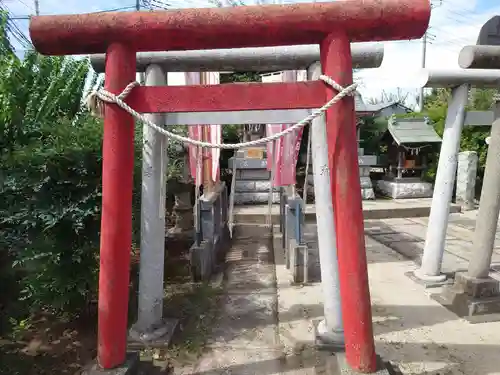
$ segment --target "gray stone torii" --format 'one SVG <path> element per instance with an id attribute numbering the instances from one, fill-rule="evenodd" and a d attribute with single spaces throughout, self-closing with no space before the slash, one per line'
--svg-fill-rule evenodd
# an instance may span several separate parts
<path id="1" fill-rule="evenodd" d="M 492 118 L 492 113 L 476 111 L 466 114 L 465 110 L 468 100 L 468 94 L 470 86 L 489 87 L 498 87 L 500 83 L 500 71 L 477 69 L 466 70 L 462 69 L 454 70 L 430 70 L 426 72 L 427 82 L 422 82 L 427 87 L 433 87 L 452 88 L 452 95 L 448 107 L 439 159 L 429 220 L 421 267 L 412 274 L 415 278 L 427 285 L 439 284 L 446 280 L 446 276 L 441 274 L 441 267 L 450 207 L 457 167 L 457 160 L 460 144 L 461 133 L 464 125 L 474 125 L 487 124 Z"/>
<path id="2" fill-rule="evenodd" d="M 162 314 L 165 223 L 164 212 L 165 192 L 162 187 L 167 163 L 164 137 L 145 125 L 144 134 L 141 215 L 141 247 L 138 320 L 130 332 L 133 339 L 144 342 L 168 340 L 172 329 L 172 324 L 164 321 Z M 172 52 L 146 53 L 137 53 L 137 71 L 146 73 L 146 85 L 166 85 L 166 72 L 205 71 L 263 71 L 307 69 L 319 60 L 319 47 L 314 45 L 301 46 Z M 161 126 L 177 125 L 216 124 L 295 123 L 308 116 L 311 110 L 250 111 L 152 114 L 145 115 L 152 121 Z M 323 336 L 323 340 L 338 340 L 338 335 L 329 336 L 329 332 L 338 332 L 343 328 L 339 313 L 340 305 L 336 267 L 323 267 L 328 274 L 323 279 L 332 283 L 325 298 L 325 315 L 329 315 Z M 370 68 L 380 66 L 383 58 L 383 44 L 352 44 L 353 68 Z M 105 55 L 93 55 L 91 59 L 92 66 L 98 74 L 104 71 Z M 326 246 L 320 242 L 320 251 L 330 252 L 336 248 L 336 242 L 330 238 Z M 333 221 L 333 217 L 327 218 L 317 214 L 317 221 Z M 325 144 L 317 146 L 326 149 L 326 138 L 320 137 L 315 140 Z M 331 198 L 327 198 L 327 205 L 330 205 Z"/>
<path id="3" fill-rule="evenodd" d="M 499 281 L 489 276 L 500 208 L 500 173 L 498 167 L 500 163 L 500 97 L 494 97 L 494 116 L 486 163 L 484 178 L 469 264 L 466 272 L 456 272 L 453 286 L 444 289 L 442 293 L 431 296 L 454 312 L 473 323 L 500 319 L 500 288 Z M 459 63 L 462 68 L 473 68 L 494 69 L 490 72 L 500 72 L 500 15 L 489 20 L 481 29 L 478 40 L 478 46 L 467 46 L 460 52 Z"/>
<path id="4" fill-rule="evenodd" d="M 148 66 L 152 64 L 159 65 L 167 72 L 224 71 L 249 71 L 262 72 L 286 70 L 306 69 L 314 63 L 319 60 L 319 45 L 298 45 L 295 46 L 228 49 L 188 51 L 158 52 L 142 52 L 137 54 L 137 72 L 145 72 Z M 384 53 L 383 45 L 374 43 L 352 43 L 351 48 L 353 63 L 353 69 L 372 68 L 380 66 Z M 91 64 L 96 72 L 104 72 L 105 54 L 91 55 Z"/>
<path id="5" fill-rule="evenodd" d="M 451 200 L 457 167 L 457 157 L 460 145 L 461 132 L 466 118 L 465 113 L 465 107 L 468 101 L 468 92 L 471 85 L 496 88 L 500 87 L 500 70 L 487 70 L 498 60 L 492 57 L 492 50 L 496 47 L 487 47 L 467 46 L 460 54 L 459 61 L 460 67 L 477 68 L 452 71 L 442 74 L 442 82 L 436 79 L 436 83 L 450 83 L 449 87 L 454 87 L 448 109 L 436 177 L 434 192 L 421 267 L 413 273 L 416 278 L 428 284 L 444 282 L 447 277 L 441 273 L 442 261 Z M 478 40 L 478 44 L 500 44 L 500 17 L 492 17 L 482 28 Z M 493 118 L 492 112 L 474 112 L 468 116 L 473 125 L 482 124 L 488 124 Z"/>

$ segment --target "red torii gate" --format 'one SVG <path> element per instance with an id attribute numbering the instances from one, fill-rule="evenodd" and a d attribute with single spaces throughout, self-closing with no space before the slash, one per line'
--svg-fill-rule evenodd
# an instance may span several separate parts
<path id="1" fill-rule="evenodd" d="M 107 53 L 105 73 L 105 90 L 118 94 L 136 77 L 136 52 L 151 51 L 185 50 L 320 44 L 323 72 L 344 87 L 352 83 L 352 66 L 350 42 L 412 39 L 421 37 L 427 29 L 430 16 L 429 0 L 345 0 L 328 3 L 252 6 L 229 8 L 185 9 L 172 11 L 111 13 L 33 17 L 30 24 L 31 38 L 36 49 L 43 54 L 52 55 Z M 98 361 L 103 368 L 112 368 L 124 363 L 126 352 L 127 319 L 131 228 L 134 118 L 118 106 L 105 104 L 103 155 L 103 178 L 99 294 L 98 343 Z M 332 201 L 335 212 L 339 266 L 347 361 L 356 371 L 373 372 L 376 367 L 365 249 L 355 126 L 354 102 L 352 97 L 343 99 L 326 112 Z M 319 108 L 337 93 L 322 82 L 318 82 L 229 84 L 213 86 L 171 87 L 138 87 L 126 98 L 126 102 L 137 111 L 146 113 Z"/>

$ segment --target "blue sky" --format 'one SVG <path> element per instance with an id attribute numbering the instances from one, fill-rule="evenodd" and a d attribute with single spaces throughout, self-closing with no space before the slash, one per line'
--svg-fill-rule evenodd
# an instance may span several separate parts
<path id="1" fill-rule="evenodd" d="M 500 15 L 500 0 L 441 0 L 433 0 L 435 7 L 432 13 L 429 31 L 429 42 L 427 50 L 426 66 L 430 68 L 458 68 L 457 60 L 460 49 L 465 45 L 475 43 L 480 27 L 490 18 L 495 15 Z M 411 41 L 389 42 L 385 43 L 385 56 L 382 68 L 390 71 L 393 76 L 396 71 L 403 75 L 405 71 L 418 69 L 421 63 L 422 49 L 422 41 Z M 135 0 L 39 0 L 41 14 L 60 14 L 93 12 L 125 7 L 135 7 Z M 385 87 L 375 75 L 381 75 L 373 70 L 365 70 L 358 75 L 362 78 L 363 84 L 360 90 L 364 97 L 378 97 L 382 89 L 391 91 L 391 87 Z M 3 4 L 9 9 L 14 16 L 24 16 L 34 13 L 33 0 L 3 0 Z M 172 8 L 191 7 L 204 7 L 211 6 L 209 0 L 144 0 L 154 4 L 169 3 Z M 28 20 L 18 20 L 18 26 L 27 34 Z M 280 0 L 259 0 L 267 3 L 280 2 Z M 248 5 L 255 4 L 258 0 L 247 0 Z M 282 3 L 302 2 L 290 0 Z"/>

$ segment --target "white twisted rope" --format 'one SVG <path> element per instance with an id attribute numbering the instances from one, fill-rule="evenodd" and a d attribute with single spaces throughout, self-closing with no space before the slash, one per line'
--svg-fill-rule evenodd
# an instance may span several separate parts
<path id="1" fill-rule="evenodd" d="M 115 104 L 122 108 L 134 117 L 161 134 L 172 139 L 200 147 L 227 149 L 237 149 L 265 144 L 278 139 L 301 128 L 325 112 L 336 103 L 348 95 L 353 95 L 357 88 L 358 84 L 354 83 L 345 88 L 341 86 L 328 76 L 321 75 L 320 79 L 338 91 L 338 94 L 319 109 L 314 111 L 308 116 L 294 125 L 287 128 L 283 131 L 264 138 L 256 140 L 234 144 L 212 143 L 196 140 L 173 133 L 155 124 L 147 119 L 140 113 L 136 111 L 125 103 L 124 100 L 136 86 L 141 85 L 137 82 L 131 82 L 118 96 L 104 89 L 92 92 L 87 99 L 87 104 L 92 113 L 96 115 L 102 116 L 104 111 L 103 102 Z"/>

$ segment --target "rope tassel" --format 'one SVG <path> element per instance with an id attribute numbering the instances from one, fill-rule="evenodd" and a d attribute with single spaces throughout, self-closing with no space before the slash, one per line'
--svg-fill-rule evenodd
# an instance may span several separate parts
<path id="1" fill-rule="evenodd" d="M 104 103 L 99 97 L 97 93 L 98 92 L 92 92 L 87 96 L 86 101 L 86 105 L 87 107 L 90 111 L 93 116 L 100 118 L 104 118 Z"/>

